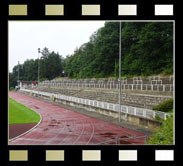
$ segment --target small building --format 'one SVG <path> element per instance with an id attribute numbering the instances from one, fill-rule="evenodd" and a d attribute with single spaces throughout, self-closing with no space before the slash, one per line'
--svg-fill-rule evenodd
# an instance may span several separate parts
<path id="1" fill-rule="evenodd" d="M 38 83 L 37 81 L 19 81 L 18 85 L 21 89 L 22 87 L 25 88 L 31 87 L 35 87 L 39 84 Z"/>

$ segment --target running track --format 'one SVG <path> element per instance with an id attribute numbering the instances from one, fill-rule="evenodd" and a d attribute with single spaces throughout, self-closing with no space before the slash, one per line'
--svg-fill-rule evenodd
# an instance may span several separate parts
<path id="1" fill-rule="evenodd" d="M 60 107 L 56 105 L 45 102 L 19 93 L 13 92 L 9 92 L 9 96 L 19 102 L 23 104 L 37 112 L 42 116 L 42 122 L 34 129 L 32 131 L 13 141 L 9 142 L 9 145 L 59 145 L 57 144 L 64 145 L 82 145 L 95 144 L 106 141 L 110 139 L 115 139 L 115 137 L 124 138 L 129 137 L 133 135 L 140 136 L 144 136 L 144 134 L 128 129 L 117 126 L 111 123 L 102 121 L 73 111 Z M 135 140 L 123 141 L 124 144 L 144 144 L 144 139 L 137 139 Z"/>

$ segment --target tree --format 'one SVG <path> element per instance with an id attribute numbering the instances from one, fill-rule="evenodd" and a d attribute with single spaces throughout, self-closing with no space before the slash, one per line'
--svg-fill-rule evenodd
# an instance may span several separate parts
<path id="1" fill-rule="evenodd" d="M 62 60 L 61 56 L 57 53 L 53 52 L 55 51 L 49 52 L 48 48 L 45 47 L 41 52 L 42 56 L 40 57 L 39 64 L 40 79 L 48 79 L 50 80 L 62 74 L 63 69 L 62 64 Z"/>
<path id="2" fill-rule="evenodd" d="M 19 79 L 23 81 L 37 81 L 38 79 L 38 61 L 39 63 L 39 77 L 40 81 L 48 79 L 50 80 L 56 77 L 61 75 L 63 70 L 62 57 L 57 53 L 53 52 L 55 51 L 49 52 L 48 48 L 45 47 L 42 51 L 41 53 L 42 55 L 39 60 L 37 59 L 28 59 L 22 64 L 21 64 L 14 66 L 13 71 L 12 73 L 9 73 L 9 77 L 10 87 L 15 87 L 16 84 L 17 86 L 18 74 L 18 70 L 19 72 Z"/>
<path id="3" fill-rule="evenodd" d="M 24 67 L 23 66 L 24 72 L 24 79 L 22 80 L 34 81 L 38 79 L 38 60 L 34 60 L 33 59 L 29 60 L 26 60 L 23 65 Z"/>
<path id="4" fill-rule="evenodd" d="M 133 35 L 133 31 L 128 32 L 128 30 L 132 28 L 135 29 L 132 24 L 127 24 L 124 31 L 123 35 L 126 36 L 126 34 L 129 36 L 133 37 L 135 40 L 133 45 L 132 43 L 130 47 L 126 52 L 125 57 L 123 61 L 124 73 L 124 74 L 128 74 L 147 75 L 158 74 L 162 72 L 168 68 L 172 68 L 172 72 L 169 73 L 173 73 L 173 24 L 171 23 L 157 22 L 153 22 L 151 23 L 146 23 L 142 26 L 137 26 L 138 28 L 138 32 L 136 32 L 136 36 Z M 122 43 L 126 43 L 125 41 Z M 137 23 L 140 24 L 142 23 Z"/>
<path id="5" fill-rule="evenodd" d="M 12 73 L 9 73 L 9 89 L 15 88 L 15 87 L 17 84 L 17 80 L 16 76 Z"/>
<path id="6" fill-rule="evenodd" d="M 173 74 L 173 23 L 169 22 L 126 22 L 122 24 L 122 76 L 144 75 L 161 74 L 159 73 Z M 115 73 L 118 74 L 119 52 L 119 22 L 106 22 L 104 26 L 92 34 L 89 41 L 81 46 L 82 47 L 76 49 L 72 55 L 66 57 L 64 64 L 64 69 L 68 76 L 72 78 L 80 78 L 82 75 L 82 78 L 101 77 L 106 77 L 115 76 Z M 118 63 L 115 65 L 115 61 Z"/>

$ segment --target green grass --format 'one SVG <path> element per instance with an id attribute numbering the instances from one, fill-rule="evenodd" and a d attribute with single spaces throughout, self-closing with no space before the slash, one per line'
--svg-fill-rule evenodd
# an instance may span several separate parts
<path id="1" fill-rule="evenodd" d="M 54 79 L 57 81 L 60 81 L 64 79 L 62 77 L 58 77 Z"/>
<path id="2" fill-rule="evenodd" d="M 174 127 L 173 123 L 174 119 L 173 114 L 171 116 L 166 119 L 168 120 L 162 120 L 163 124 L 161 127 L 157 128 L 150 139 L 148 139 L 147 143 L 149 144 L 164 145 L 172 145 L 174 142 L 174 130 L 173 125 Z"/>
<path id="3" fill-rule="evenodd" d="M 28 108 L 22 104 L 21 104 L 17 102 L 11 98 L 9 98 L 9 124 L 19 124 L 34 123 L 38 123 L 40 121 L 40 117 L 39 114 Z"/>

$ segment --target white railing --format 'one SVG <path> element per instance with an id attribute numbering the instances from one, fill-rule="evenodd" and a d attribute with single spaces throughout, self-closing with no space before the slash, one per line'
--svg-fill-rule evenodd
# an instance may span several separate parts
<path id="1" fill-rule="evenodd" d="M 93 100 L 85 99 L 69 96 L 58 94 L 51 93 L 39 91 L 37 91 L 26 89 L 21 88 L 20 91 L 22 91 L 37 94 L 43 96 L 50 97 L 54 97 L 57 99 L 65 100 L 66 101 L 70 101 L 75 103 L 79 103 L 84 105 L 88 105 L 93 107 L 105 109 L 110 110 L 117 112 L 119 112 L 119 104 L 116 104 L 99 101 Z M 162 119 L 166 119 L 168 115 L 168 114 L 163 112 L 150 110 L 151 109 L 140 108 L 123 105 L 121 105 L 121 112 L 128 114 L 129 114 L 133 115 L 147 118 L 154 119 L 157 117 L 159 117 Z"/>
<path id="2" fill-rule="evenodd" d="M 127 90 L 139 90 L 144 91 L 142 90 L 149 91 L 156 91 L 169 92 L 173 92 L 174 90 L 174 85 L 172 84 L 122 84 L 121 87 L 122 89 Z M 119 84 L 117 83 L 108 83 L 104 84 L 94 83 L 64 83 L 46 82 L 42 82 L 41 81 L 40 86 L 53 86 L 70 87 L 80 87 L 97 88 L 114 89 L 119 89 Z"/>

